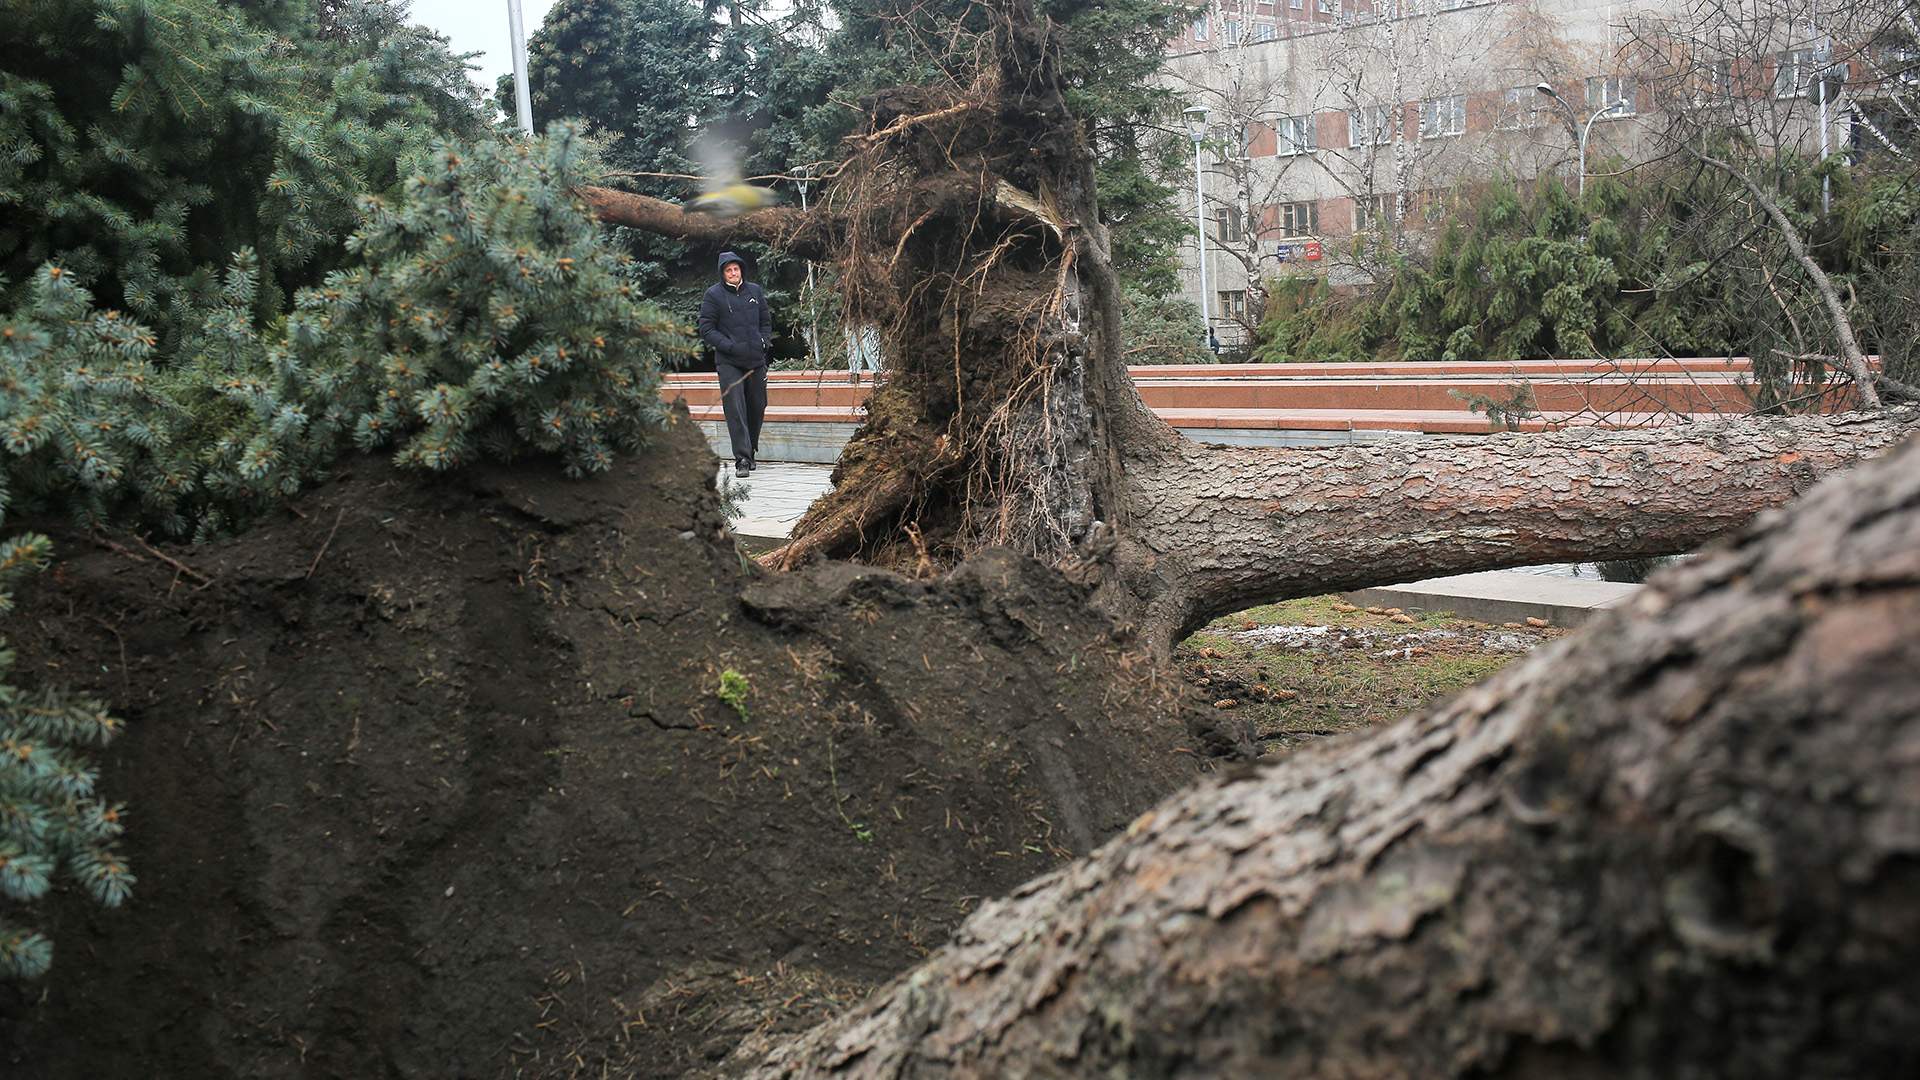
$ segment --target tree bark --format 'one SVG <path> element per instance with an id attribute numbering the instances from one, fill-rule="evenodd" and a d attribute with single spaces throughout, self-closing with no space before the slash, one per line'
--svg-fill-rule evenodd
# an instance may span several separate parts
<path id="1" fill-rule="evenodd" d="M 1826 483 L 1788 514 L 1769 515 L 1741 541 L 1665 574 L 1587 633 L 1549 647 L 1441 708 L 1356 739 L 1318 745 L 1276 765 L 1238 772 L 1167 801 L 1096 853 L 982 908 L 939 953 L 847 1014 L 789 1043 L 741 1048 L 731 1070 L 761 1076 L 1763 1077 L 1913 1075 L 1920 1066 L 1920 817 L 1920 444 Z"/>
<path id="2" fill-rule="evenodd" d="M 1639 557 L 1690 551 L 1805 491 L 1818 477 L 1881 452 L 1920 426 L 1920 409 L 1790 418 L 1756 417 L 1667 428 L 1608 431 L 1581 429 L 1531 436 L 1502 435 L 1297 450 L 1212 447 L 1183 441 L 1173 453 L 1134 463 L 1127 473 L 1136 553 L 1116 565 L 1101 597 L 1108 610 L 1142 620 L 1151 640 L 1164 650 L 1211 619 L 1258 603 L 1441 575 L 1554 562 Z"/>
<path id="3" fill-rule="evenodd" d="M 681 206 L 648 196 L 597 186 L 587 186 L 577 190 L 600 220 L 676 239 L 727 242 L 746 236 L 785 246 L 795 244 L 815 219 L 807 213 L 789 208 L 772 208 L 728 220 L 706 214 L 685 212 Z"/>

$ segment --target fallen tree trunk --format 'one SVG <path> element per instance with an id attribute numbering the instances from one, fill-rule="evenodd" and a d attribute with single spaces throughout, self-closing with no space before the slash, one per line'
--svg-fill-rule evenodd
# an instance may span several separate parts
<path id="1" fill-rule="evenodd" d="M 1213 447 L 1190 443 L 1133 465 L 1127 472 L 1134 540 L 1147 550 L 1118 571 L 1107 607 L 1143 618 L 1163 649 L 1213 618 L 1260 603 L 1440 575 L 1555 562 L 1640 557 L 1692 550 L 1810 488 L 1818 477 L 1875 455 L 1920 426 L 1920 409 L 1888 412 L 1785 418 L 1756 417 L 1671 428 L 1608 431 L 1581 429 L 1534 436 L 1495 436 L 1296 450 Z"/>
<path id="2" fill-rule="evenodd" d="M 578 190 L 600 220 L 677 239 L 725 242 L 742 235 L 763 239 L 771 243 L 792 243 L 816 218 L 797 210 L 778 208 L 763 210 L 736 220 L 686 212 L 681 206 L 648 196 L 599 186 L 588 186 Z"/>
<path id="3" fill-rule="evenodd" d="M 737 1069 L 765 1077 L 1070 1075 L 1327 1077 L 1912 1075 L 1919 1067 L 1920 971 L 1920 444 L 1835 480 L 1731 546 L 1660 577 L 1625 610 L 1434 711 L 1359 739 L 1314 747 L 1285 762 L 1225 778 L 1161 804 L 1097 853 L 981 909 L 934 958 L 844 1016 L 794 1041 L 735 1056 Z"/>

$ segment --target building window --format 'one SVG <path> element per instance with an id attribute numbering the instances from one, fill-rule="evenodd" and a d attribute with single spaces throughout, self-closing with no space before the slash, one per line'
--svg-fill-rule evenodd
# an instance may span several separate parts
<path id="1" fill-rule="evenodd" d="M 1466 100 L 1464 95 L 1452 95 L 1424 101 L 1421 107 L 1421 136 L 1428 139 L 1461 135 L 1466 131 Z"/>
<path id="2" fill-rule="evenodd" d="M 1280 117 L 1276 122 L 1277 154 L 1288 156 L 1309 153 L 1315 149 L 1314 122 L 1312 115 Z"/>
<path id="3" fill-rule="evenodd" d="M 1634 113 L 1636 88 L 1634 80 L 1628 76 L 1599 76 L 1586 79 L 1587 106 L 1590 112 L 1608 109 L 1607 115 L 1628 115 Z M 1624 107 L 1619 106 L 1619 102 L 1625 102 Z"/>
<path id="4" fill-rule="evenodd" d="M 1369 145 L 1385 145 L 1391 143 L 1396 127 L 1393 107 L 1378 105 L 1349 111 L 1349 148 L 1359 148 Z"/>
<path id="5" fill-rule="evenodd" d="M 1543 95 L 1533 86 L 1511 88 L 1504 91 L 1495 124 L 1496 128 L 1507 130 L 1522 130 L 1537 127 L 1542 123 L 1539 100 Z"/>
<path id="6" fill-rule="evenodd" d="M 1221 317 L 1243 323 L 1247 321 L 1248 311 L 1246 290 L 1222 290 L 1217 293 L 1218 307 Z"/>
<path id="7" fill-rule="evenodd" d="M 1255 40 L 1262 42 L 1275 40 L 1277 34 L 1277 28 L 1272 22 L 1264 21 L 1254 23 L 1254 32 Z"/>
<path id="8" fill-rule="evenodd" d="M 1294 11 L 1303 11 L 1303 0 L 1289 0 L 1289 8 Z"/>
<path id="9" fill-rule="evenodd" d="M 1809 96 L 1819 63 L 1818 51 L 1814 49 L 1796 49 L 1781 53 L 1775 76 L 1775 96 L 1781 98 L 1802 97 Z"/>
<path id="10" fill-rule="evenodd" d="M 1409 210 L 1418 213 L 1427 224 L 1437 224 L 1445 220 L 1451 210 L 1455 194 L 1447 190 L 1431 190 L 1415 193 L 1411 196 Z"/>
<path id="11" fill-rule="evenodd" d="M 1881 66 L 1886 78 L 1907 86 L 1920 85 L 1920 48 L 1904 45 L 1892 45 L 1883 49 L 1881 60 Z"/>
<path id="12" fill-rule="evenodd" d="M 1392 220 L 1392 200 L 1390 196 L 1376 195 L 1356 199 L 1354 205 L 1354 231 L 1358 233 L 1371 232 L 1388 226 Z"/>
<path id="13" fill-rule="evenodd" d="M 1218 240 L 1224 244 L 1234 244 L 1242 242 L 1245 238 L 1244 217 L 1241 209 L 1235 205 L 1219 208 L 1216 213 Z"/>
<path id="14" fill-rule="evenodd" d="M 1330 15 L 1335 13 L 1337 9 L 1337 0 L 1317 0 L 1317 6 L 1316 10 L 1321 14 L 1325 14 Z"/>
<path id="15" fill-rule="evenodd" d="M 1723 60 L 1706 64 L 1694 74 L 1693 107 L 1707 107 L 1731 101 L 1733 91 L 1732 62 Z"/>
<path id="16" fill-rule="evenodd" d="M 1204 41 L 1209 39 L 1209 16 L 1203 15 L 1194 20 L 1191 27 L 1192 38 L 1197 41 Z"/>
<path id="17" fill-rule="evenodd" d="M 1280 204 L 1276 209 L 1276 220 L 1281 236 L 1287 238 L 1317 235 L 1317 203 L 1308 201 Z"/>

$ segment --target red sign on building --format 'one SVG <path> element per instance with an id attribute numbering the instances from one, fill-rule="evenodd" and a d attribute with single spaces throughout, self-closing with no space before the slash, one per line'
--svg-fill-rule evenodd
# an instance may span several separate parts
<path id="1" fill-rule="evenodd" d="M 1320 241 L 1307 241 L 1304 246 L 1304 259 L 1311 261 L 1320 260 L 1322 257 L 1322 247 Z"/>

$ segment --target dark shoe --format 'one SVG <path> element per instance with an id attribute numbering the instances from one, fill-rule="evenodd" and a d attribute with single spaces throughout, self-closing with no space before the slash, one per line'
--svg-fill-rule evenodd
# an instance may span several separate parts
<path id="1" fill-rule="evenodd" d="M 735 463 L 735 474 L 741 476 L 747 475 L 752 472 L 753 466 L 751 459 L 744 459 Z"/>

